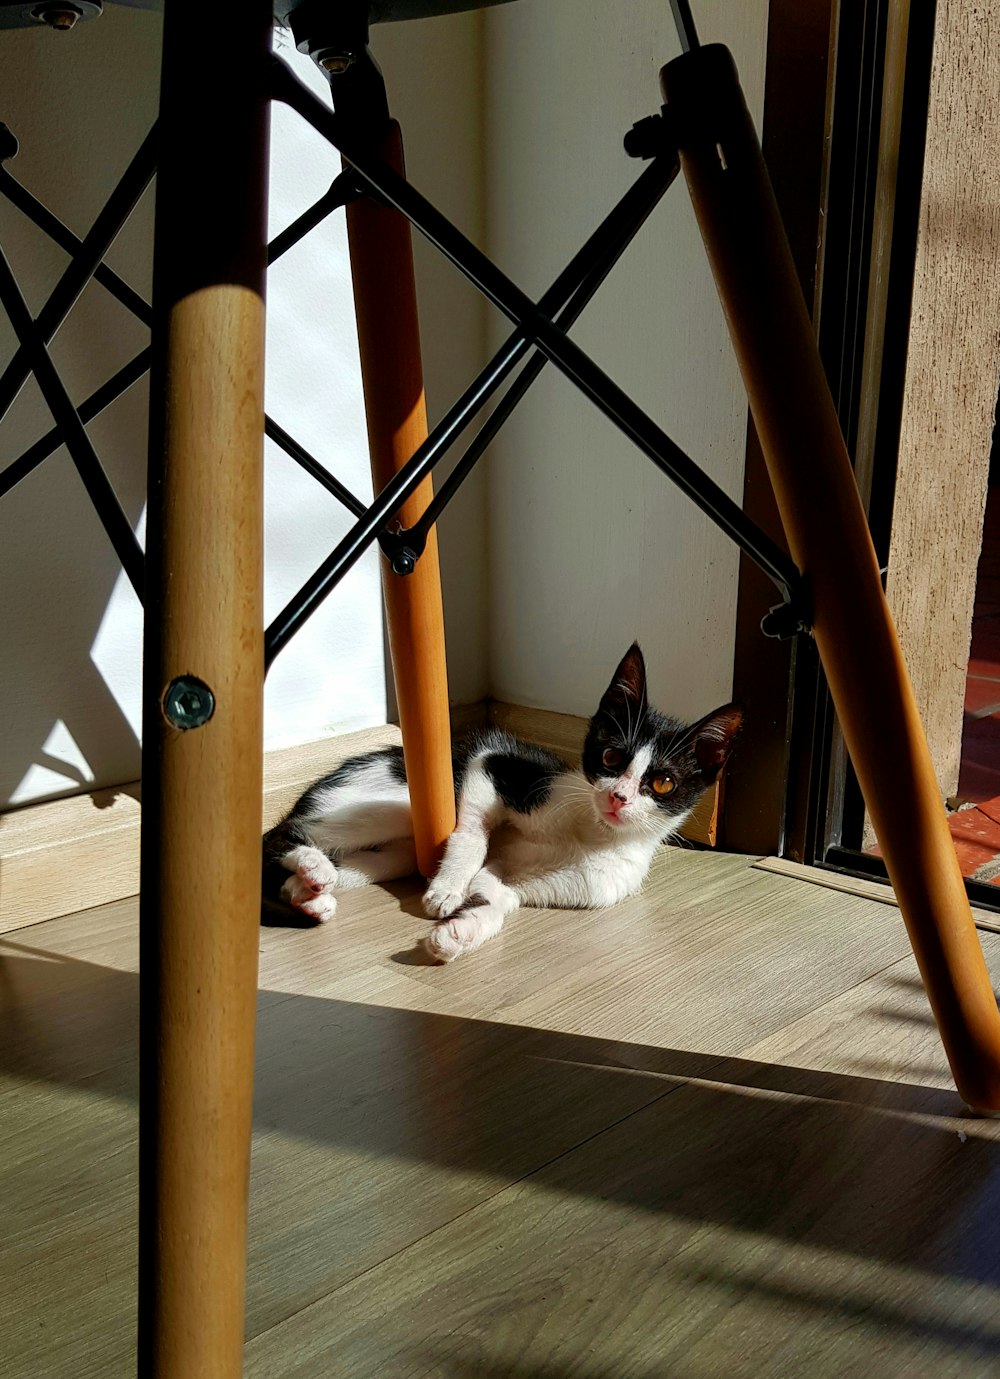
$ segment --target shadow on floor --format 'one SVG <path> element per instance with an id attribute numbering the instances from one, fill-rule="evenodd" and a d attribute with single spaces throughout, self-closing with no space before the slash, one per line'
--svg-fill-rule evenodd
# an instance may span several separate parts
<path id="1" fill-rule="evenodd" d="M 1000 1286 L 1000 1148 L 983 1124 L 969 1120 L 967 1135 L 946 1120 L 960 1110 L 955 1093 L 916 1085 L 342 1001 L 261 991 L 259 1005 L 255 1157 L 265 1163 L 280 1141 L 283 1171 L 294 1179 L 298 1143 L 313 1175 L 326 1173 L 331 1201 L 345 1190 L 345 1156 L 362 1160 L 371 1183 L 384 1179 L 405 1218 L 407 1194 L 442 1168 L 449 1175 L 490 1175 L 501 1186 L 524 1177 L 559 1194 L 624 1203 L 635 1209 L 756 1232 Z M 0 944 L 0 1070 L 14 1082 L 74 1087 L 87 1096 L 134 1102 L 137 1094 L 138 978 L 133 974 L 47 954 L 7 939 Z M 327 1165 L 306 1146 L 335 1148 Z"/>

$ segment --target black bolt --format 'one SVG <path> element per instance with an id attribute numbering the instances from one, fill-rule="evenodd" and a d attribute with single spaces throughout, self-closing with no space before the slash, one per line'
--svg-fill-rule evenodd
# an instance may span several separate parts
<path id="1" fill-rule="evenodd" d="M 782 640 L 790 638 L 805 630 L 800 611 L 792 603 L 784 603 L 771 608 L 761 621 L 761 630 L 765 636 Z"/>
<path id="2" fill-rule="evenodd" d="M 214 713 L 215 701 L 212 691 L 205 683 L 193 676 L 181 676 L 171 681 L 163 697 L 162 703 L 165 716 L 172 725 L 182 730 L 194 729 L 207 723 Z"/>
<path id="3" fill-rule="evenodd" d="M 663 149 L 666 132 L 666 121 L 662 115 L 656 114 L 638 121 L 624 137 L 624 148 L 629 157 L 643 159 L 652 159 Z"/>
<path id="4" fill-rule="evenodd" d="M 407 548 L 395 554 L 392 559 L 392 568 L 394 573 L 401 576 L 412 574 L 415 568 L 416 560 L 414 553 Z"/>

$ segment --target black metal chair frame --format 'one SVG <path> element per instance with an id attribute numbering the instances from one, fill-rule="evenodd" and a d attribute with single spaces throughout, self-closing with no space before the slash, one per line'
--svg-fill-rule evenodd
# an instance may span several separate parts
<path id="1" fill-rule="evenodd" d="M 325 598 L 376 539 L 397 576 L 411 573 L 424 550 L 427 534 L 548 361 L 553 363 L 665 474 L 767 573 L 783 600 L 763 617 L 762 628 L 768 636 L 789 636 L 809 627 L 808 596 L 793 560 L 566 334 L 679 173 L 668 109 L 639 122 L 625 137 L 625 151 L 650 163 L 538 301 L 531 300 L 422 195 L 370 150 L 389 115 L 381 72 L 365 48 L 345 75 L 330 75 L 336 109 L 327 108 L 278 57 L 272 59 L 272 98 L 284 101 L 341 153 L 349 167 L 332 181 L 331 188 L 268 245 L 269 266 L 333 212 L 358 196 L 368 195 L 396 208 L 514 323 L 514 331 L 432 431 L 407 464 L 367 507 L 273 418 L 265 417 L 265 434 L 340 501 L 356 520 L 352 527 L 265 631 L 266 669 Z M 152 307 L 102 260 L 151 180 L 156 166 L 157 131 L 154 125 L 82 241 L 13 176 L 5 163 L 17 153 L 17 139 L 0 126 L 0 192 L 70 255 L 70 262 L 37 317 L 32 319 L 9 262 L 0 247 L 0 298 L 20 345 L 0 378 L 0 421 L 32 372 L 56 424 L 0 473 L 1 498 L 64 443 L 136 593 L 143 598 L 143 554 L 88 435 L 85 426 L 148 371 L 151 351 L 145 348 L 78 406 L 71 401 L 47 346 L 92 277 L 148 326 L 152 324 Z M 528 358 L 417 524 L 404 530 L 395 519 L 399 508 L 455 444 L 476 414 Z M 684 48 L 698 45 L 690 15 L 677 16 Z"/>

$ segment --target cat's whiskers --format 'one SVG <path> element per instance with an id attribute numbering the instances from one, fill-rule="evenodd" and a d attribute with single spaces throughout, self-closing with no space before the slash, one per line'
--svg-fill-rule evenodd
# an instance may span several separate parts
<path id="1" fill-rule="evenodd" d="M 556 802 L 548 811 L 548 817 L 549 821 L 557 819 L 569 812 L 580 812 L 581 803 L 586 805 L 593 799 L 592 792 L 585 789 L 574 793 L 570 793 L 567 798 Z"/>
<path id="2" fill-rule="evenodd" d="M 670 739 L 663 753 L 665 758 L 678 753 L 695 737 L 698 726 L 697 724 L 690 727 L 677 730 Z"/>

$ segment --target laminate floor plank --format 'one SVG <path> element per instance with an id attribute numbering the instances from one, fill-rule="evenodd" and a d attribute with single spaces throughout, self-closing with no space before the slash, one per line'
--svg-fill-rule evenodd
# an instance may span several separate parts
<path id="1" fill-rule="evenodd" d="M 249 1344 L 249 1379 L 305 1379 L 331 1372 L 349 1379 L 391 1374 L 401 1379 L 702 1379 L 782 1379 L 786 1376 L 978 1377 L 1000 1375 L 1000 1121 L 967 1117 L 955 1093 L 912 961 L 905 959 L 732 1058 L 723 1058 L 657 1100 Z M 693 1056 L 659 1052 L 657 1078 L 686 1077 Z M 1000 972 L 1000 943 L 986 935 L 991 964 Z"/>
<path id="2" fill-rule="evenodd" d="M 671 1288 L 706 1302 L 729 1286 L 681 1282 L 676 1259 L 708 1232 L 719 1247 L 744 1220 L 698 1177 L 720 1166 L 719 1155 L 748 1143 L 759 1157 L 774 1133 L 804 1145 L 799 1120 L 827 1141 L 849 1116 L 838 1100 L 781 1088 L 760 1090 L 733 1072 L 737 1060 L 781 1069 L 787 1037 L 803 1070 L 821 1066 L 810 1056 L 857 1060 L 836 1070 L 836 1088 L 871 1084 L 880 1097 L 898 1096 L 893 1083 L 921 1085 L 921 1095 L 949 1098 L 946 1076 L 920 992 L 908 991 L 912 1018 L 877 1017 L 859 1045 L 850 1036 L 867 1029 L 862 1005 L 848 1013 L 888 972 L 909 978 L 902 921 L 890 908 L 753 869 L 752 858 L 669 850 L 658 860 L 644 895 L 602 914 L 523 912 L 510 920 L 500 940 L 446 969 L 424 964 L 414 949 L 425 929 L 416 882 L 343 894 L 333 925 L 305 931 L 262 929 L 248 1315 L 248 1373 L 395 1377 L 397 1374 L 485 1374 L 561 1379 L 684 1371 L 622 1368 L 672 1334 L 656 1290 L 669 1275 Z M 118 903 L 40 923 L 0 940 L 0 1371 L 7 1379 L 132 1375 L 138 1003 L 136 901 Z M 798 1218 L 774 1241 L 766 1228 L 758 1249 L 801 1247 Z M 757 1181 L 721 1160 L 734 1190 L 751 1205 Z M 435 1291 L 435 1279 L 462 1301 L 460 1325 Z M 928 1059 L 937 1071 L 926 1088 L 906 1070 Z M 516 1300 L 525 1325 L 499 1321 L 499 1310 Z M 483 1347 L 469 1349 L 455 1335 L 479 1336 Z M 903 1268 L 898 1259 L 876 1261 L 875 1270 Z M 734 1249 L 734 1271 L 751 1267 Z"/>

